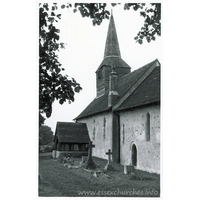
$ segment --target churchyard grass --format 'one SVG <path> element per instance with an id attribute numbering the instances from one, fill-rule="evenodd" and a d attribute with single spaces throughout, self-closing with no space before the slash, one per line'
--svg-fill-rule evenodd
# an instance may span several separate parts
<path id="1" fill-rule="evenodd" d="M 92 196 L 99 197 L 160 197 L 160 177 L 159 175 L 141 171 L 139 170 L 135 170 L 134 174 L 124 174 L 124 170 L 122 165 L 118 164 L 111 163 L 115 171 L 107 171 L 104 175 L 104 173 L 95 177 L 94 174 L 87 171 L 83 168 L 74 169 L 72 168 L 70 169 L 62 163 L 57 160 L 52 158 L 51 153 L 39 153 L 39 171 L 38 196 L 55 197 L 59 197 L 63 196 L 68 197 L 90 197 Z M 107 160 L 97 158 L 93 157 L 93 161 L 97 164 L 99 168 L 103 169 L 107 163 Z M 78 163 L 82 160 L 77 158 L 74 161 Z"/>

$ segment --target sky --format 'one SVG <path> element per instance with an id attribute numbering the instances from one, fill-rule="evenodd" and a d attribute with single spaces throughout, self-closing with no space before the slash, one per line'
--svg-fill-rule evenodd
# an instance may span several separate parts
<path id="1" fill-rule="evenodd" d="M 81 86 L 83 88 L 80 93 L 75 93 L 75 101 L 70 104 L 67 102 L 61 105 L 56 101 L 53 104 L 53 109 L 51 117 L 46 119 L 45 124 L 50 127 L 55 134 L 56 123 L 59 121 L 66 122 L 72 122 L 75 117 L 77 117 L 96 96 L 96 76 L 95 72 L 103 59 L 105 45 L 109 22 L 109 20 L 104 20 L 100 26 L 93 26 L 91 18 L 82 18 L 79 13 L 73 13 L 72 9 L 61 9 L 57 12 L 62 12 L 62 18 L 56 26 L 60 29 L 60 42 L 66 43 L 65 49 L 60 51 L 58 55 L 61 64 L 69 78 L 73 77 Z M 143 17 L 141 17 L 139 13 L 132 10 L 126 11 L 119 5 L 113 8 L 113 13 L 122 58 L 131 68 L 131 72 L 156 59 L 162 64 L 162 37 L 157 37 L 156 40 L 149 43 L 145 41 L 142 45 L 136 43 L 134 39 L 143 24 Z M 111 11 L 111 6 L 107 8 Z"/>

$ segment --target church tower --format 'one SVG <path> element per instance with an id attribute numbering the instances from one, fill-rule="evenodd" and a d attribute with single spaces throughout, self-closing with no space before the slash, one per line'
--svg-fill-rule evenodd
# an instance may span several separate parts
<path id="1" fill-rule="evenodd" d="M 109 88 L 109 76 L 113 68 L 118 75 L 118 79 L 119 78 L 129 73 L 130 73 L 131 69 L 129 65 L 121 58 L 121 56 L 118 39 L 115 25 L 113 15 L 111 14 L 109 25 L 108 29 L 106 42 L 105 47 L 104 56 L 103 60 L 98 68 L 96 72 L 96 81 L 97 93 L 96 98 L 97 98 L 105 94 L 105 93 Z"/>

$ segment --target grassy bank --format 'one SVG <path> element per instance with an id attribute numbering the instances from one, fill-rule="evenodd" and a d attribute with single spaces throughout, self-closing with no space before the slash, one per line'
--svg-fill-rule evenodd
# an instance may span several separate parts
<path id="1" fill-rule="evenodd" d="M 74 197 L 85 196 L 92 197 L 90 196 L 101 197 L 160 197 L 160 176 L 156 174 L 153 174 L 137 170 L 135 170 L 134 175 L 130 174 L 126 175 L 123 172 L 124 170 L 122 165 L 118 164 L 112 164 L 114 170 L 105 173 L 97 174 L 97 178 L 94 174 L 87 171 L 83 168 L 71 169 L 66 166 L 62 163 L 55 159 L 53 159 L 49 153 L 44 153 L 39 155 L 39 196 L 46 196 L 59 197 L 59 196 Z M 107 162 L 107 161 L 102 159 L 96 158 L 92 158 L 99 169 L 103 169 Z M 73 160 L 78 164 L 82 160 L 77 158 Z"/>

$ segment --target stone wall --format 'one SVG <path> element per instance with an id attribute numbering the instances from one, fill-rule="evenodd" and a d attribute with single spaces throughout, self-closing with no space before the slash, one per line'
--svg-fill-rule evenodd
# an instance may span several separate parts
<path id="1" fill-rule="evenodd" d="M 105 154 L 110 148 L 112 151 L 112 114 L 108 112 L 104 112 L 90 117 L 85 117 L 87 118 L 77 120 L 77 122 L 79 122 L 86 123 L 87 125 L 88 130 L 90 139 L 93 143 L 95 146 L 95 148 L 93 148 L 92 155 L 100 158 L 107 159 L 108 156 Z"/>
<path id="2" fill-rule="evenodd" d="M 120 112 L 120 160 L 121 164 L 126 165 L 132 165 L 132 145 L 135 144 L 137 151 L 137 163 L 136 168 L 142 170 L 150 172 L 160 173 L 160 105 L 150 106 L 141 108 L 137 108 L 131 111 L 124 111 Z M 150 130 L 150 139 L 147 135 L 147 129 Z M 150 122 L 149 124 L 147 118 L 148 114 L 150 117 Z M 149 129 L 147 126 L 150 126 Z"/>

